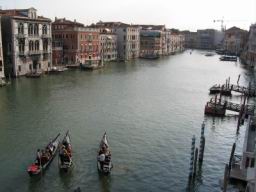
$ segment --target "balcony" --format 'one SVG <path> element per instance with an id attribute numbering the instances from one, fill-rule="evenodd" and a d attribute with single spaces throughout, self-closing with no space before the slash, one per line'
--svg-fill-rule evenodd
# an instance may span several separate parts
<path id="1" fill-rule="evenodd" d="M 26 36 L 27 35 L 23 34 L 20 33 L 16 35 L 16 38 L 25 38 Z"/>
<path id="2" fill-rule="evenodd" d="M 40 55 L 41 53 L 41 51 L 37 50 L 32 50 L 34 51 L 29 51 L 28 54 L 31 55 Z"/>
<path id="3" fill-rule="evenodd" d="M 50 54 L 51 53 L 50 50 L 43 50 L 43 54 Z"/>
<path id="4" fill-rule="evenodd" d="M 51 38 L 51 35 L 49 34 L 42 34 L 41 37 L 44 38 Z"/>
<path id="5" fill-rule="evenodd" d="M 21 51 L 18 53 L 20 57 L 25 57 L 25 52 L 23 51 Z"/>
<path id="6" fill-rule="evenodd" d="M 39 34 L 28 34 L 28 37 L 33 38 L 39 38 L 40 37 Z"/>

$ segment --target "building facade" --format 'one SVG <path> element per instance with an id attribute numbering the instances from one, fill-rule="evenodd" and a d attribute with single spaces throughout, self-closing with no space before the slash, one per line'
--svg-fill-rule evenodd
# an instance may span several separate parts
<path id="1" fill-rule="evenodd" d="M 161 31 L 158 30 L 144 29 L 140 31 L 140 57 L 144 58 L 145 57 L 154 56 L 158 56 L 162 55 L 161 41 L 162 41 L 161 35 Z"/>
<path id="2" fill-rule="evenodd" d="M 2 41 L 1 25 L 1 22 L 0 23 L 0 80 L 5 78 L 4 63 L 3 56 Z M 0 19 L 1 20 L 1 16 Z"/>
<path id="3" fill-rule="evenodd" d="M 71 21 L 64 18 L 59 19 L 55 18 L 55 20 L 52 24 L 53 49 L 53 61 L 54 65 L 58 65 L 62 64 L 67 65 L 76 65 L 89 63 L 94 62 L 98 62 L 100 59 L 100 41 L 99 30 L 95 28 L 86 27 L 82 24 L 75 21 Z"/>
<path id="4" fill-rule="evenodd" d="M 252 67 L 255 67 L 256 63 L 256 24 L 254 24 L 250 26 L 249 34 L 248 37 L 247 42 L 243 51 L 240 58 L 246 64 Z"/>
<path id="5" fill-rule="evenodd" d="M 229 54 L 236 55 L 240 55 L 244 48 L 245 47 L 247 38 L 248 32 L 239 28 L 235 27 L 233 27 L 225 31 L 224 46 L 224 50 Z"/>
<path id="6" fill-rule="evenodd" d="M 104 29 L 100 34 L 100 47 L 101 57 L 102 61 L 116 61 L 117 59 L 117 35 L 113 33 L 108 29 Z"/>
<path id="7" fill-rule="evenodd" d="M 117 47 L 118 59 L 121 60 L 128 60 L 135 59 L 139 57 L 140 47 L 140 29 L 138 26 L 132 25 L 127 24 L 119 22 L 105 22 L 99 21 L 94 27 L 102 29 L 106 28 L 110 29 L 111 32 L 117 35 Z"/>
<path id="8" fill-rule="evenodd" d="M 42 72 L 46 71 L 51 67 L 52 61 L 51 22 L 51 20 L 43 17 L 37 16 L 37 10 L 33 8 L 27 9 L 3 10 L 0 10 L 2 28 L 3 46 L 5 65 L 6 74 L 11 75 L 17 77 L 28 73 L 35 72 Z"/>
<path id="9" fill-rule="evenodd" d="M 184 47 L 187 48 L 193 49 L 197 48 L 197 32 L 184 31 L 180 32 L 184 35 Z"/>

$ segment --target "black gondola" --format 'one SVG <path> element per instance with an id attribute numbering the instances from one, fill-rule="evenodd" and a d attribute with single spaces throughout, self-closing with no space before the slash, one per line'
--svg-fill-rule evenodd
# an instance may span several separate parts
<path id="1" fill-rule="evenodd" d="M 27 170 L 27 171 L 30 176 L 37 175 L 38 175 L 44 171 L 48 166 L 51 162 L 55 156 L 58 149 L 59 143 L 58 138 L 60 134 L 58 134 L 53 140 L 49 142 L 49 143 L 45 148 L 44 150 L 38 150 L 37 155 L 35 162 L 30 165 Z"/>
<path id="2" fill-rule="evenodd" d="M 61 144 L 59 152 L 59 166 L 60 170 L 62 170 L 66 172 L 71 168 L 73 164 L 72 157 L 72 150 L 70 137 L 69 132 L 68 130 Z"/>

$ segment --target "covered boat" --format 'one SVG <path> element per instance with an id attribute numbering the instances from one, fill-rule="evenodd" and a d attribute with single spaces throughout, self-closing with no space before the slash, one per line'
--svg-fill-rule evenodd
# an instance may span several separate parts
<path id="1" fill-rule="evenodd" d="M 100 143 L 99 150 L 97 156 L 97 165 L 99 172 L 106 174 L 108 174 L 110 173 L 113 166 L 111 158 L 111 153 L 108 142 L 106 132 L 105 132 L 102 139 Z"/>
<path id="2" fill-rule="evenodd" d="M 59 166 L 60 170 L 62 170 L 66 172 L 71 168 L 73 164 L 72 157 L 72 150 L 70 137 L 69 132 L 68 130 L 61 144 L 59 152 Z"/>
<path id="3" fill-rule="evenodd" d="M 35 162 L 30 165 L 29 166 L 27 170 L 27 171 L 30 176 L 37 175 L 38 175 L 44 171 L 48 166 L 51 162 L 55 156 L 58 149 L 59 143 L 58 138 L 60 134 L 59 134 L 51 141 L 50 141 L 48 145 L 42 150 L 38 149 L 37 154 L 37 156 Z"/>

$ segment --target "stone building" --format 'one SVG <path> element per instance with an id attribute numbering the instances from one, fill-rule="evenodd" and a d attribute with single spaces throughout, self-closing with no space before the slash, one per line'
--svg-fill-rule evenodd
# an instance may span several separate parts
<path id="1" fill-rule="evenodd" d="M 161 36 L 161 31 L 159 30 L 146 29 L 142 29 L 140 32 L 140 57 L 145 58 L 143 57 L 155 56 L 159 56 L 162 54 L 161 41 L 162 41 Z"/>
<path id="2" fill-rule="evenodd" d="M 60 64 L 77 66 L 80 64 L 84 64 L 88 63 L 97 62 L 100 60 L 100 43 L 99 30 L 95 28 L 86 27 L 82 24 L 75 21 L 71 21 L 64 18 L 59 19 L 55 18 L 55 20 L 52 24 L 53 49 L 53 62 L 55 66 Z"/>
<path id="3" fill-rule="evenodd" d="M 214 29 L 206 29 L 202 30 L 197 30 L 197 48 L 200 49 L 207 49 L 212 50 L 218 48 L 220 48 L 222 45 L 223 40 L 224 36 L 224 33 L 216 30 Z"/>
<path id="4" fill-rule="evenodd" d="M 111 32 L 112 31 L 106 28 L 107 29 L 102 30 L 102 32 L 100 34 L 100 43 L 101 57 L 102 61 L 116 61 L 117 59 L 117 35 Z"/>
<path id="5" fill-rule="evenodd" d="M 132 25 L 127 24 L 119 22 L 105 22 L 99 21 L 101 22 L 96 23 L 95 27 L 103 29 L 106 28 L 111 29 L 109 30 L 117 35 L 117 47 L 118 59 L 121 60 L 128 60 L 135 59 L 139 57 L 140 47 L 140 29 L 138 26 Z"/>
<path id="6" fill-rule="evenodd" d="M 5 68 L 6 74 L 10 74 L 15 77 L 26 74 L 32 72 L 42 72 L 47 71 L 51 66 L 52 56 L 51 27 L 51 20 L 47 18 L 37 15 L 37 10 L 33 8 L 27 9 L 0 10 L 2 28 L 3 48 L 3 52 L 5 64 Z"/>
<path id="7" fill-rule="evenodd" d="M 4 63 L 3 56 L 2 41 L 2 37 L 1 33 L 2 35 L 1 30 L 1 21 L 0 23 L 0 83 L 1 81 L 1 80 L 5 78 Z M 0 19 L 1 20 L 1 16 Z"/>
<path id="8" fill-rule="evenodd" d="M 236 55 L 240 55 L 240 54 L 243 50 L 246 44 L 247 37 L 248 33 L 246 30 L 242 30 L 242 29 L 235 27 L 233 27 L 225 31 L 224 46 L 224 50 L 229 54 Z"/>
<path id="9" fill-rule="evenodd" d="M 187 48 L 193 49 L 197 48 L 197 32 L 183 31 L 180 33 L 184 35 L 184 42 L 185 40 L 184 44 L 184 47 Z"/>
<path id="10" fill-rule="evenodd" d="M 246 64 L 252 67 L 255 67 L 256 63 L 256 24 L 254 24 L 250 26 L 250 28 L 249 33 L 246 45 L 241 55 L 241 60 Z"/>

